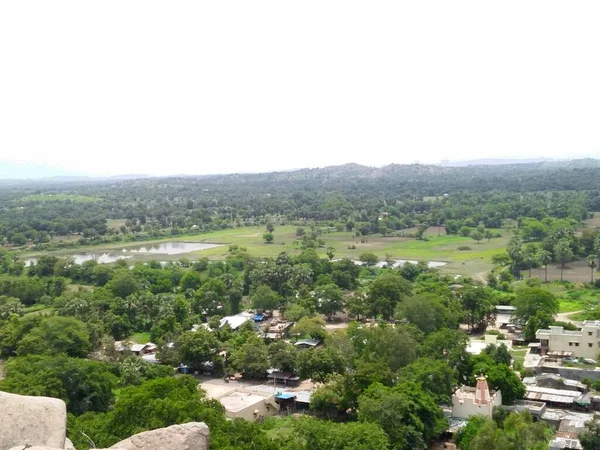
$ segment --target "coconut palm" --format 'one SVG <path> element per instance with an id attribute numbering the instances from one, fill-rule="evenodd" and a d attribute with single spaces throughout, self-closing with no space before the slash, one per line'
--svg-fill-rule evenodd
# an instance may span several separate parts
<path id="1" fill-rule="evenodd" d="M 588 265 L 591 269 L 591 282 L 593 285 L 594 281 L 594 273 L 596 269 L 598 266 L 598 256 L 596 255 L 589 255 L 587 259 L 587 263 Z"/>
<path id="2" fill-rule="evenodd" d="M 551 263 L 552 261 L 552 255 L 549 251 L 545 250 L 540 250 L 537 256 L 539 264 L 544 266 L 545 276 L 545 282 L 547 282 L 547 265 Z"/>

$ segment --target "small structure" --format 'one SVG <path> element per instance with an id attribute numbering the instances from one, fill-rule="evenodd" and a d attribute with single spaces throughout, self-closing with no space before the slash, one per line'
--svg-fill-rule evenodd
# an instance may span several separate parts
<path id="1" fill-rule="evenodd" d="M 479 355 L 488 345 L 495 345 L 493 346 L 505 345 L 508 351 L 512 351 L 512 342 L 507 340 L 499 340 L 497 335 L 484 335 L 484 339 L 471 339 L 466 349 L 467 352 L 475 355 Z"/>
<path id="2" fill-rule="evenodd" d="M 249 321 L 254 321 L 254 314 L 245 312 L 243 312 L 232 316 L 228 316 L 221 318 L 219 326 L 220 328 L 228 324 L 232 330 L 236 330 L 244 324 Z"/>
<path id="3" fill-rule="evenodd" d="M 144 344 L 128 343 L 124 341 L 115 341 L 115 349 L 119 352 L 129 352 L 133 353 L 137 356 L 141 356 L 151 354 L 155 354 L 157 351 L 157 345 L 151 342 Z"/>
<path id="4" fill-rule="evenodd" d="M 551 352 L 571 353 L 574 357 L 596 359 L 600 348 L 600 321 L 584 321 L 581 331 L 569 331 L 559 326 L 552 326 L 547 329 L 539 329 L 536 333 L 536 337 L 540 342 L 542 355 Z"/>
<path id="5" fill-rule="evenodd" d="M 279 319 L 273 319 L 269 324 L 269 326 L 264 335 L 265 339 L 269 339 L 273 340 L 282 339 L 288 335 L 289 331 L 293 325 L 293 322 L 289 321 L 283 321 Z"/>
<path id="6" fill-rule="evenodd" d="M 276 415 L 280 409 L 279 404 L 275 401 L 275 397 L 273 393 L 263 392 L 246 388 L 234 388 L 228 389 L 224 387 L 221 391 L 213 394 L 209 393 L 209 397 L 220 401 L 226 411 L 226 416 L 231 419 L 240 418 L 253 422 L 261 419 L 265 417 Z"/>
<path id="7" fill-rule="evenodd" d="M 303 339 L 298 341 L 294 344 L 297 348 L 302 349 L 314 348 L 318 346 L 321 342 L 321 340 L 313 339 Z"/>
<path id="8" fill-rule="evenodd" d="M 301 378 L 289 372 L 273 371 L 267 376 L 267 379 L 274 383 L 284 384 L 285 386 L 298 384 Z"/>
<path id="9" fill-rule="evenodd" d="M 501 391 L 490 392 L 486 377 L 481 374 L 477 379 L 477 383 L 476 387 L 461 386 L 452 396 L 452 417 L 459 418 L 468 418 L 475 415 L 482 415 L 492 418 L 493 406 L 500 406 L 502 403 Z"/>

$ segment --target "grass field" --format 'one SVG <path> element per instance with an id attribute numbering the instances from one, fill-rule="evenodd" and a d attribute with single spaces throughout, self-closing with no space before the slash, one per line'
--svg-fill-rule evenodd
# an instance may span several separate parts
<path id="1" fill-rule="evenodd" d="M 429 240 L 417 240 L 413 238 L 368 236 L 364 243 L 351 232 L 335 232 L 322 235 L 318 238 L 325 240 L 325 247 L 316 250 L 321 257 L 326 257 L 326 248 L 332 246 L 335 250 L 335 257 L 357 259 L 362 252 L 371 252 L 383 259 L 388 254 L 397 259 L 439 261 L 449 263 L 443 268 L 444 272 L 471 276 L 484 274 L 492 268 L 491 256 L 505 248 L 509 238 L 503 237 L 477 243 L 472 238 L 444 234 L 442 229 L 438 237 L 436 227 L 431 227 L 427 234 Z M 251 255 L 258 257 L 274 257 L 283 251 L 293 255 L 301 252 L 300 242 L 295 234 L 297 226 L 277 226 L 274 232 L 274 243 L 265 244 L 262 237 L 266 229 L 262 226 L 229 229 L 193 236 L 174 236 L 161 241 L 200 242 L 222 244 L 223 246 L 205 250 L 176 255 L 136 255 L 134 259 L 145 261 L 153 259 L 168 260 L 176 260 L 184 257 L 192 260 L 203 257 L 214 259 L 224 259 L 228 254 L 229 245 L 234 244 L 246 248 Z M 79 247 L 75 249 L 62 250 L 52 253 L 58 256 L 90 251 L 99 252 L 106 250 L 113 250 L 143 244 L 143 241 L 134 243 L 119 243 L 103 246 Z M 40 255 L 37 253 L 23 254 L 22 259 Z M 457 250 L 462 246 L 469 246 L 469 250 Z M 160 241 L 149 241 L 155 244 Z"/>
<path id="2" fill-rule="evenodd" d="M 523 361 L 528 349 L 526 346 L 513 346 L 512 353 L 512 354 L 514 361 L 514 366 L 518 366 L 522 365 Z"/>
<path id="3" fill-rule="evenodd" d="M 26 202 L 52 202 L 69 201 L 77 203 L 93 203 L 101 201 L 99 198 L 80 195 L 70 194 L 33 194 L 22 198 L 21 201 Z"/>
<path id="4" fill-rule="evenodd" d="M 133 342 L 139 344 L 145 344 L 149 342 L 150 342 L 150 336 L 151 336 L 150 332 L 140 332 L 142 333 L 137 333 L 131 336 L 130 339 Z"/>

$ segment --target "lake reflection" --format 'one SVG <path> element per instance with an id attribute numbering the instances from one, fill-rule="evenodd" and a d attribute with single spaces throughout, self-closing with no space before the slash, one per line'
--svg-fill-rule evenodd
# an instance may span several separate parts
<path id="1" fill-rule="evenodd" d="M 175 255 L 204 250 L 221 246 L 221 244 L 212 244 L 189 242 L 162 242 L 160 243 L 135 245 L 108 251 L 103 251 L 78 253 L 63 256 L 71 259 L 78 265 L 90 260 L 96 260 L 99 264 L 113 263 L 121 259 L 127 259 L 132 258 L 137 255 L 151 254 L 164 255 Z M 31 258 L 24 261 L 26 266 L 37 263 L 38 258 Z"/>

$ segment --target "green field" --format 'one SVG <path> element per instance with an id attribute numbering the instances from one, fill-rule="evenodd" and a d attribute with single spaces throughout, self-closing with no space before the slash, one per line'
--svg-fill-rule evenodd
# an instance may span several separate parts
<path id="1" fill-rule="evenodd" d="M 353 233 L 344 231 L 325 234 L 318 237 L 325 241 L 325 246 L 316 250 L 321 257 L 326 257 L 326 248 L 332 246 L 335 250 L 335 258 L 345 258 L 358 259 L 362 252 L 373 252 L 383 260 L 388 254 L 397 259 L 404 259 L 447 262 L 442 271 L 456 274 L 481 276 L 491 269 L 491 256 L 505 248 L 509 238 L 503 237 L 477 243 L 472 238 L 453 235 L 438 235 L 434 232 L 428 233 L 428 240 L 417 240 L 413 238 L 395 237 L 367 236 L 365 243 Z M 273 243 L 265 244 L 262 237 L 266 229 L 262 226 L 229 229 L 192 236 L 176 236 L 158 241 L 148 241 L 154 243 L 171 241 L 198 242 L 224 244 L 220 247 L 177 255 L 136 255 L 136 260 L 148 260 L 152 259 L 175 260 L 185 257 L 192 260 L 203 257 L 214 259 L 224 259 L 228 254 L 229 245 L 234 244 L 246 248 L 251 255 L 258 257 L 274 257 L 284 251 L 293 255 L 301 253 L 300 241 L 296 235 L 296 226 L 275 226 Z M 98 246 L 82 247 L 54 252 L 56 256 L 83 252 L 116 249 L 143 244 L 144 242 L 132 242 Z M 23 258 L 40 255 L 40 252 L 23 255 Z M 461 246 L 469 246 L 470 250 L 457 250 Z"/>
<path id="2" fill-rule="evenodd" d="M 145 344 L 149 342 L 150 342 L 150 336 L 151 336 L 150 332 L 142 332 L 132 335 L 129 339 L 133 342 L 139 344 Z"/>
<path id="3" fill-rule="evenodd" d="M 21 198 L 21 201 L 26 202 L 61 202 L 68 201 L 80 203 L 93 203 L 101 201 L 99 198 L 80 195 L 70 194 L 33 194 L 28 196 Z"/>

